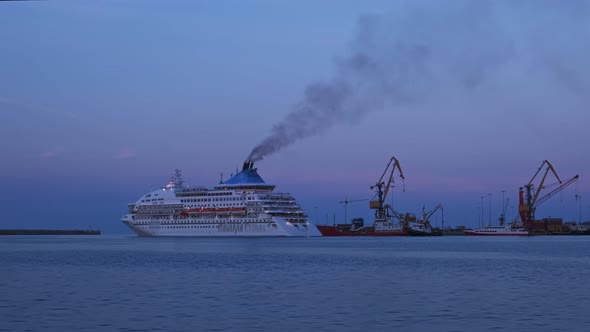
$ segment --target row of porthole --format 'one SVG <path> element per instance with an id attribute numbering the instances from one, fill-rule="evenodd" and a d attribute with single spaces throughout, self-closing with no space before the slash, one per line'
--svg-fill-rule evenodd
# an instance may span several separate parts
<path id="1" fill-rule="evenodd" d="M 269 220 L 259 220 L 261 219 L 254 220 L 243 219 L 239 220 L 235 220 L 235 221 L 230 223 L 228 222 L 218 223 L 214 220 L 196 221 L 187 224 L 202 223 L 211 223 L 212 221 L 217 223 L 218 224 L 225 224 L 229 225 L 240 224 L 247 224 L 266 223 L 270 223 L 273 221 Z M 144 225 L 147 223 L 142 222 L 138 222 L 134 224 L 137 225 Z M 177 224 L 186 224 L 184 223 L 174 223 Z M 294 220 L 290 222 L 296 222 L 298 221 Z M 162 225 L 170 224 L 171 223 L 166 223 Z M 170 227 L 168 226 L 163 226 L 166 227 Z"/>
<path id="2" fill-rule="evenodd" d="M 216 228 L 219 226 L 165 226 L 162 228 L 171 228 L 178 229 L 195 228 Z"/>
<path id="3" fill-rule="evenodd" d="M 210 198 L 190 199 L 181 199 L 180 201 L 184 203 L 189 202 L 203 202 L 222 201 L 243 201 L 244 199 L 240 197 L 228 197 L 224 198 Z M 250 196 L 247 200 L 251 200 Z"/>

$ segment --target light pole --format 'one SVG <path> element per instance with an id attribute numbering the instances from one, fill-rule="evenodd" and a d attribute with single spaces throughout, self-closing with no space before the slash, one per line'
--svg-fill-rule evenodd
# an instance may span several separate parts
<path id="1" fill-rule="evenodd" d="M 582 196 L 578 196 L 578 197 L 580 200 L 580 226 L 582 223 Z"/>
<path id="2" fill-rule="evenodd" d="M 491 226 L 491 195 L 493 194 L 489 193 L 488 195 L 489 201 L 489 221 L 488 226 Z"/>
<path id="3" fill-rule="evenodd" d="M 502 195 L 501 210 L 502 212 L 500 220 L 501 225 L 499 226 L 504 226 L 506 215 L 506 207 L 504 202 L 505 190 L 502 190 Z"/>
<path id="4" fill-rule="evenodd" d="M 315 221 L 315 225 L 319 224 L 318 223 L 318 207 L 316 207 L 318 206 L 314 207 Z"/>
<path id="5" fill-rule="evenodd" d="M 477 217 L 478 219 L 478 224 L 481 224 L 480 208 L 477 205 L 475 208 Z"/>
<path id="6" fill-rule="evenodd" d="M 483 204 L 484 196 L 481 196 L 481 222 L 480 227 L 483 227 L 484 221 L 484 206 Z"/>
<path id="7" fill-rule="evenodd" d="M 340 202 L 344 204 L 344 224 L 347 224 L 347 206 L 349 202 L 348 200 L 347 200 Z"/>

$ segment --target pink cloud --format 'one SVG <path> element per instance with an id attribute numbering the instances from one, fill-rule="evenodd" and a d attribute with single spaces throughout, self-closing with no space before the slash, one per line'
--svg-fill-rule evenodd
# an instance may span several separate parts
<path id="1" fill-rule="evenodd" d="M 57 147 L 51 148 L 47 150 L 40 153 L 39 156 L 40 158 L 47 159 L 56 157 L 62 155 L 65 151 L 65 149 L 63 147 L 59 146 Z"/>
<path id="2" fill-rule="evenodd" d="M 133 158 L 137 156 L 137 152 L 135 150 L 127 148 L 122 148 L 124 149 L 120 149 L 113 157 L 115 159 L 120 160 Z"/>

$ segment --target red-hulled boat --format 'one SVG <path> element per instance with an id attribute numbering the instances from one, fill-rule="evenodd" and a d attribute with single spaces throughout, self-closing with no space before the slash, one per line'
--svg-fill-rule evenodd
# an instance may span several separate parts
<path id="1" fill-rule="evenodd" d="M 354 218 L 352 224 L 340 224 L 332 226 L 322 225 L 315 225 L 323 236 L 405 236 L 409 234 L 405 229 L 402 224 L 394 224 L 389 221 L 376 220 L 373 226 L 364 227 L 364 222 L 362 218 Z"/>

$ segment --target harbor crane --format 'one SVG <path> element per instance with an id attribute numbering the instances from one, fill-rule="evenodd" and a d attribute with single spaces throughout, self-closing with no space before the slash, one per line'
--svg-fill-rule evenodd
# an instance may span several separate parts
<path id="1" fill-rule="evenodd" d="M 375 221 L 386 221 L 387 217 L 389 217 L 388 210 L 389 206 L 384 204 L 390 189 L 394 181 L 394 175 L 396 168 L 399 172 L 400 176 L 402 180 L 405 180 L 401 166 L 399 162 L 396 158 L 392 156 L 389 161 L 384 171 L 379 179 L 376 184 L 370 187 L 371 191 L 372 190 L 376 189 L 377 195 L 377 200 L 371 200 L 369 205 L 370 209 L 375 209 Z M 389 172 L 389 176 L 386 184 L 384 181 L 385 175 Z"/>
<path id="2" fill-rule="evenodd" d="M 547 160 L 544 160 L 540 167 L 537 170 L 529 182 L 522 187 L 519 188 L 519 213 L 523 224 L 528 225 L 535 221 L 535 211 L 538 206 L 574 182 L 580 177 L 576 175 L 563 182 L 561 180 L 551 163 Z M 542 189 L 545 188 L 544 184 L 550 170 L 561 185 L 539 198 Z M 536 188 L 533 182 L 546 164 L 546 169 L 540 182 Z"/>
<path id="3" fill-rule="evenodd" d="M 344 204 L 344 222 L 346 225 L 347 221 L 347 205 L 351 203 L 363 201 L 367 201 L 369 199 L 364 199 L 350 200 L 346 199 L 342 201 L 339 201 L 340 204 Z"/>

